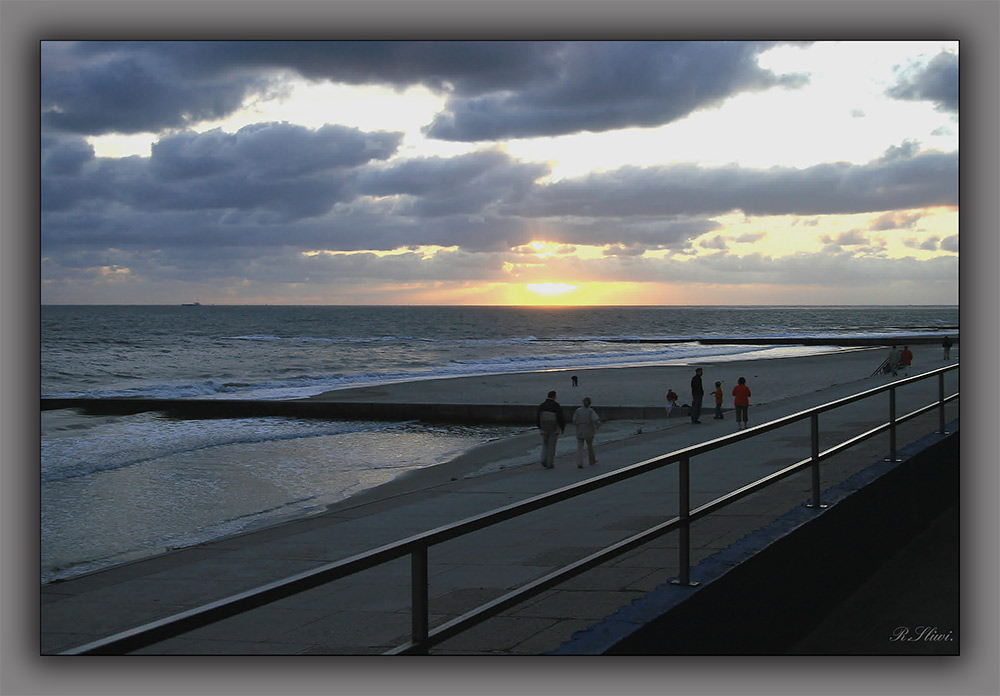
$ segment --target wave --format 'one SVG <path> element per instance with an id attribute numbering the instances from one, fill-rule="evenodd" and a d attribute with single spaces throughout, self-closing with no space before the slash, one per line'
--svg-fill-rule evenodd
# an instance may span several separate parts
<path id="1" fill-rule="evenodd" d="M 46 394 L 49 398 L 147 398 L 151 399 L 228 398 L 271 400 L 309 397 L 328 391 L 357 387 L 446 378 L 567 369 L 582 369 L 682 364 L 697 360 L 727 360 L 827 352 L 830 347 L 816 346 L 809 347 L 760 345 L 706 345 L 692 342 L 662 343 L 643 341 L 609 344 L 609 350 L 592 350 L 562 354 L 547 352 L 542 354 L 486 357 L 452 358 L 438 364 L 397 370 L 304 374 L 286 379 L 236 380 L 205 379 L 201 381 L 178 384 L 148 384 L 121 388 L 89 389 Z"/>
<path id="2" fill-rule="evenodd" d="M 101 426 L 92 427 L 80 436 L 87 440 L 87 448 L 79 448 L 81 439 L 70 434 L 59 437 L 43 437 L 41 443 L 41 482 L 46 483 L 122 469 L 165 457 L 191 453 L 221 446 L 295 440 L 406 427 L 409 423 L 387 424 L 379 422 L 304 421 L 282 418 L 242 419 L 223 419 L 202 424 L 190 421 L 169 421 L 152 414 L 141 414 L 125 418 L 105 419 Z M 86 457 L 80 458 L 79 451 L 86 451 Z"/>

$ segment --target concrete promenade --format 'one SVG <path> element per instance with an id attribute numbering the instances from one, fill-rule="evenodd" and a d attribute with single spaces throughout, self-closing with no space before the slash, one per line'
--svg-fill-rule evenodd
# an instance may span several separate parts
<path id="1" fill-rule="evenodd" d="M 575 440 L 568 434 L 561 439 L 555 470 L 545 470 L 535 462 L 537 450 L 520 462 L 489 473 L 437 481 L 412 491 L 385 487 L 381 493 L 345 501 L 324 514 L 161 555 L 41 588 L 41 654 L 51 654 L 382 545 L 678 449 L 736 432 L 731 412 L 721 422 L 706 418 L 697 426 L 684 417 L 642 422 L 643 432 L 606 444 L 598 437 L 598 465 L 580 470 L 575 465 Z M 432 548 L 429 555 L 431 629 L 538 577 L 677 515 L 677 468 L 672 466 L 572 499 Z M 145 654 L 379 654 L 408 641 L 410 626 L 410 563 L 404 558 L 141 649 Z M 679 575 L 676 531 L 562 583 L 435 647 L 432 654 L 535 655 L 556 651 L 568 640 Z M 692 507 L 705 503 L 810 455 L 808 422 L 749 439 L 692 461 Z M 692 525 L 691 562 L 694 566 L 809 500 L 811 483 L 805 471 L 740 501 Z M 888 418 L 887 394 L 821 416 L 821 450 L 870 428 Z M 823 463 L 822 488 L 837 485 L 888 456 L 888 435 L 880 435 Z M 758 424 L 858 392 L 857 382 L 752 409 L 752 423 Z M 937 398 L 936 378 L 899 390 L 896 413 L 902 415 Z M 899 427 L 899 447 L 935 432 L 939 420 L 934 412 Z M 958 370 L 946 375 L 946 394 L 958 390 Z M 886 383 L 888 377 L 861 382 L 862 390 Z M 947 421 L 958 418 L 958 403 L 947 406 Z"/>

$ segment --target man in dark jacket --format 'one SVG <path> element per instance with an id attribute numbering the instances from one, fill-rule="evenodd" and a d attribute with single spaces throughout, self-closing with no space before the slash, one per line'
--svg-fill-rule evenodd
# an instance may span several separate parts
<path id="1" fill-rule="evenodd" d="M 565 431 L 565 416 L 562 408 L 559 403 L 555 401 L 556 391 L 549 391 L 547 399 L 538 406 L 536 413 L 536 424 L 542 435 L 543 443 L 541 465 L 546 468 L 553 468 L 557 441 L 559 434 Z"/>
<path id="2" fill-rule="evenodd" d="M 700 416 L 704 392 L 702 382 L 703 369 L 699 367 L 691 381 L 692 401 L 690 415 L 692 423 L 700 423 Z"/>

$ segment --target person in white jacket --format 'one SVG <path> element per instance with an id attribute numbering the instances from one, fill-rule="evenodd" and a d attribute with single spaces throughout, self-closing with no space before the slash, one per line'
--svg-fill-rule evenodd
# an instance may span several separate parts
<path id="1" fill-rule="evenodd" d="M 591 407 L 591 399 L 587 397 L 583 399 L 583 405 L 575 410 L 572 420 L 575 428 L 577 443 L 577 451 L 576 458 L 578 468 L 583 468 L 583 449 L 585 444 L 588 451 L 590 465 L 597 464 L 593 441 L 595 433 L 600 424 L 600 420 L 597 414 Z"/>

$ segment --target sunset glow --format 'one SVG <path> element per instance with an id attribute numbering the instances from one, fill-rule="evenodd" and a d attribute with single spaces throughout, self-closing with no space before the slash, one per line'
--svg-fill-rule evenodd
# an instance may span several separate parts
<path id="1" fill-rule="evenodd" d="M 542 295 L 561 295 L 576 290 L 576 286 L 562 283 L 545 282 L 547 283 L 527 284 L 526 286 L 529 291 Z"/>

